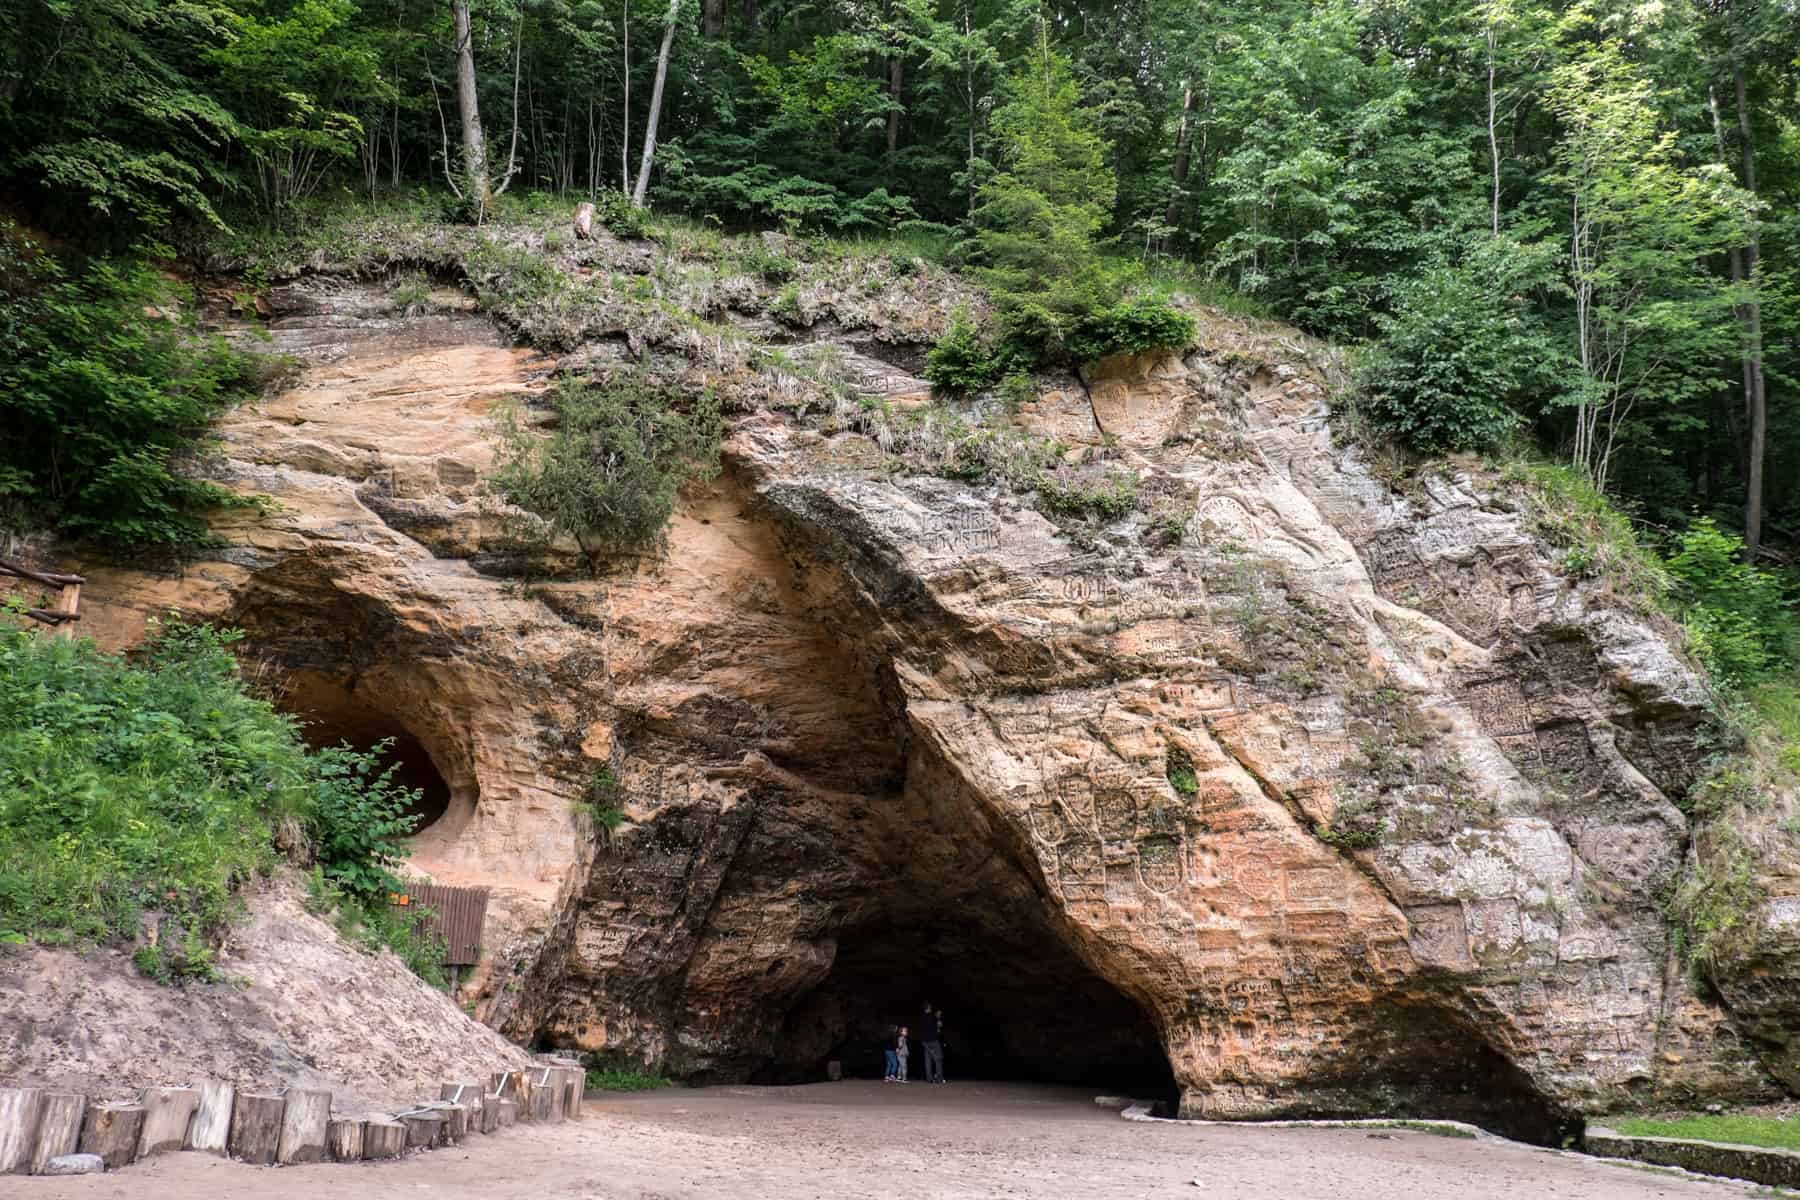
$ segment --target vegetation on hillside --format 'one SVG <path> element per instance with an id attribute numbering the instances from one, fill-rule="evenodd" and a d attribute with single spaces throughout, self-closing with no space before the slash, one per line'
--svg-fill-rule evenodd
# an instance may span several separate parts
<path id="1" fill-rule="evenodd" d="M 181 466 L 203 449 L 210 424 L 226 407 L 251 393 L 257 370 L 257 359 L 197 332 L 190 298 L 143 260 L 94 258 L 66 265 L 8 223 L 0 223 L 0 426 L 0 527 L 51 526 L 63 533 L 115 545 L 184 547 L 206 539 L 203 510 L 254 503 L 236 492 L 192 478 Z"/>
<path id="2" fill-rule="evenodd" d="M 9 86 L 0 105 L 0 167 L 35 220 L 93 250 L 125 251 L 146 234 L 308 220 L 309 202 L 424 191 L 442 215 L 487 219 L 507 189 L 596 198 L 609 228 L 638 232 L 644 203 L 733 227 L 935 236 L 991 289 L 1010 349 L 1068 359 L 1183 342 L 1183 320 L 1138 273 L 1179 261 L 1323 335 L 1370 344 L 1369 412 L 1420 449 L 1482 447 L 1518 428 L 1665 527 L 1707 514 L 1743 534 L 1750 555 L 1795 525 L 1800 434 L 1791 418 L 1793 380 L 1800 371 L 1800 27 L 1791 0 L 1640 6 L 1613 0 L 1413 0 L 1374 8 L 1348 0 L 1236 0 L 1219 6 L 1019 4 L 1004 0 L 900 0 L 883 7 L 477 0 L 422 6 L 398 0 L 0 0 L 12 37 L 0 52 Z M 1014 365 L 1007 354 L 986 373 L 997 383 Z"/>
<path id="3" fill-rule="evenodd" d="M 236 888 L 276 865 L 278 840 L 292 856 L 310 858 L 343 902 L 384 918 L 390 867 L 402 853 L 398 841 L 412 826 L 405 809 L 416 799 L 379 766 L 379 752 L 306 748 L 292 721 L 246 690 L 229 649 L 236 635 L 176 621 L 165 622 L 135 659 L 102 653 L 89 641 L 54 639 L 0 615 L 0 939 L 58 945 L 104 942 L 132 943 L 139 968 L 158 979 L 214 977 L 214 953 L 234 913 Z"/>

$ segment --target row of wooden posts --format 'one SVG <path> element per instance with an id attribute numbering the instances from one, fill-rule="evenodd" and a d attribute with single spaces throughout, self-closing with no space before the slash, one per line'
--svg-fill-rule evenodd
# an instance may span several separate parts
<path id="1" fill-rule="evenodd" d="M 519 1122 L 554 1122 L 580 1117 L 584 1069 L 566 1060 L 552 1060 L 529 1069 L 494 1073 L 484 1080 L 444 1083 L 439 1096 L 392 1115 L 334 1116 L 330 1091 L 293 1088 L 278 1092 L 237 1091 L 230 1085 L 210 1080 L 191 1087 L 149 1087 L 136 1102 L 90 1102 L 78 1093 L 31 1088 L 0 1088 L 0 1174 L 45 1174 L 53 1159 L 76 1154 L 96 1154 L 110 1171 L 151 1155 L 178 1150 L 208 1151 L 258 1165 L 392 1159 L 414 1150 L 458 1144 L 471 1135 L 490 1134 Z"/>

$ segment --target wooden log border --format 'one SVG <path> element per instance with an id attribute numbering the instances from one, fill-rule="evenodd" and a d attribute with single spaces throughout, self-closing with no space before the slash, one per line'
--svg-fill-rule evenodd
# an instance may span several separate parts
<path id="1" fill-rule="evenodd" d="M 334 1112 L 330 1093 L 306 1089 L 241 1090 L 217 1080 L 143 1090 L 138 1102 L 93 1101 L 76 1093 L 0 1085 L 0 1173 L 42 1174 L 51 1158 L 74 1152 L 78 1143 L 103 1155 L 109 1172 L 155 1154 L 181 1150 L 227 1154 L 251 1163 L 376 1162 L 464 1141 L 470 1135 L 495 1134 L 524 1121 L 557 1122 L 579 1117 L 586 1073 L 576 1060 L 542 1055 L 531 1068 L 476 1072 L 442 1084 L 438 1095 L 396 1112 Z"/>

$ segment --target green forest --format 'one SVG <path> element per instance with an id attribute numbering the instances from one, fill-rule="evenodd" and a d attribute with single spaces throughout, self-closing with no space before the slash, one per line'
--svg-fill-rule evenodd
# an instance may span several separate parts
<path id="1" fill-rule="evenodd" d="M 1083 6 L 987 0 L 906 0 L 821 4 L 741 0 L 3 0 L 0 159 L 16 209 L 35 226 L 95 252 L 185 247 L 211 229 L 299 219 L 310 206 L 429 193 L 447 216 L 479 220 L 508 194 L 543 191 L 692 214 L 734 228 L 944 236 L 964 265 L 985 270 L 1020 344 L 1075 356 L 1180 337 L 1164 314 L 1122 304 L 1138 274 L 1171 259 L 1317 334 L 1366 346 L 1367 411 L 1422 451 L 1482 446 L 1526 436 L 1629 504 L 1650 527 L 1677 530 L 1705 514 L 1741 534 L 1753 561 L 1784 561 L 1800 525 L 1800 432 L 1793 381 L 1799 372 L 1800 12 L 1791 0 L 1530 3 L 1526 0 L 1163 0 Z"/>

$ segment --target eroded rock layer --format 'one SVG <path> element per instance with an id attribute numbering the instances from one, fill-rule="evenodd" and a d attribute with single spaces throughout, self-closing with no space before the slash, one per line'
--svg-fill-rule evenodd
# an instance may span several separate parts
<path id="1" fill-rule="evenodd" d="M 1470 464 L 1426 473 L 1397 491 L 1328 429 L 1326 382 L 1292 332 L 1212 318 L 1186 358 L 1119 359 L 1045 386 L 1013 415 L 969 409 L 969 421 L 1016 424 L 1135 479 L 1143 504 L 1115 522 L 1059 527 L 1016 492 L 902 470 L 876 425 L 837 431 L 766 408 L 735 417 L 720 479 L 686 496 L 661 552 L 589 575 L 529 545 L 481 493 L 493 403 L 537 394 L 554 366 L 463 311 L 409 318 L 386 311 L 379 287 L 313 278 L 277 293 L 273 340 L 303 363 L 293 387 L 227 421 L 221 478 L 278 499 L 281 511 L 220 526 L 230 550 L 172 576 L 89 566 L 89 631 L 128 643 L 146 615 L 171 606 L 243 626 L 249 651 L 289 680 L 289 707 L 340 737 L 396 736 L 437 800 L 414 864 L 439 879 L 497 889 L 478 1011 L 506 1032 L 703 1079 L 816 1077 L 828 1057 L 856 1059 L 925 999 L 947 1004 L 964 1063 L 1048 1078 L 1169 1080 L 1189 1115 L 1409 1112 L 1465 1116 L 1545 1139 L 1570 1115 L 1648 1098 L 1765 1095 L 1772 1085 L 1754 1050 L 1786 1038 L 1778 997 L 1748 1016 L 1752 1046 L 1672 955 L 1662 907 L 1689 840 L 1678 798 L 1692 782 L 1706 696 L 1653 620 L 1564 571 L 1497 482 Z M 917 404 L 916 346 L 871 344 L 825 324 L 858 388 Z M 601 764 L 620 779 L 627 823 L 608 835 L 579 809 Z"/>

